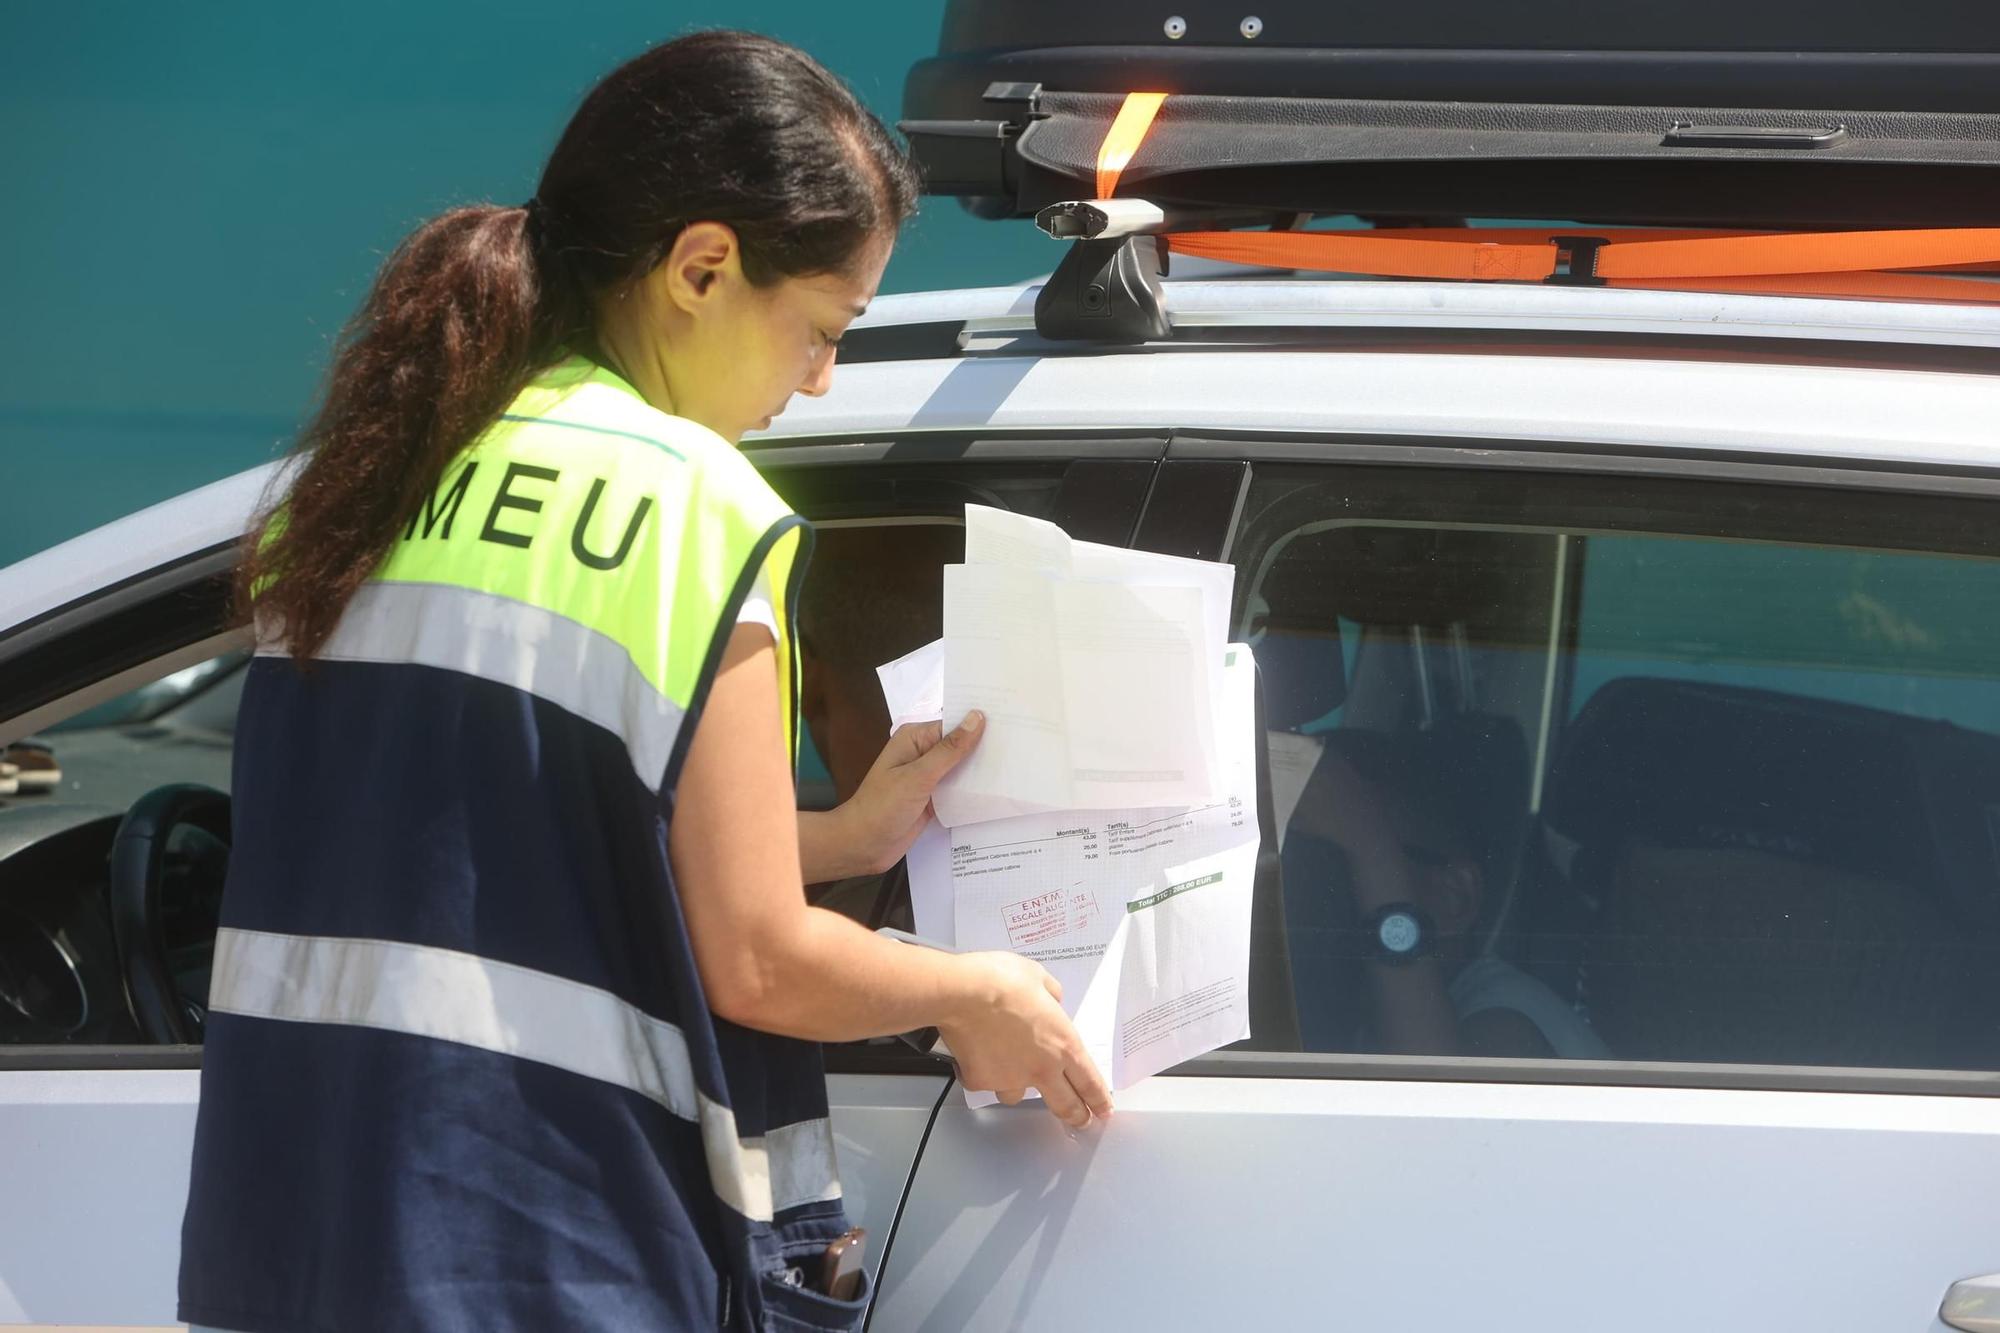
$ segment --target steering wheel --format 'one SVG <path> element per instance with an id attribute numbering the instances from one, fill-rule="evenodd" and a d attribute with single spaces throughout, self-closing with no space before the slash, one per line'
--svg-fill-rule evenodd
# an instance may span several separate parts
<path id="1" fill-rule="evenodd" d="M 170 880 L 189 871 L 188 835 L 174 836 L 191 827 L 199 841 L 197 863 L 226 858 L 230 840 L 230 799 L 225 793 L 193 783 L 161 787 L 140 798 L 128 811 L 115 834 L 110 858 L 108 890 L 114 932 L 124 981 L 133 1014 L 148 1041 L 161 1044 L 199 1044 L 206 1018 L 205 999 L 182 994 L 172 959 L 183 943 L 176 936 L 203 931 L 212 946 L 214 920 L 187 922 L 182 904 L 169 904 L 164 890 Z"/>

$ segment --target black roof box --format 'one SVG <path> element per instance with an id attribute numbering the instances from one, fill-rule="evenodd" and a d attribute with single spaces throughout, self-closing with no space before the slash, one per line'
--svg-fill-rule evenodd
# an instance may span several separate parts
<path id="1" fill-rule="evenodd" d="M 1985 0 L 1688 0 L 1669 6 L 1593 0 L 1409 0 L 1385 6 L 1330 5 L 1321 0 L 1166 0 L 1146 6 L 1118 0 L 948 0 L 938 54 L 914 66 L 905 85 L 905 128 L 934 194 L 957 195 L 985 216 L 1028 216 L 1049 203 L 1093 194 L 1096 151 L 1125 92 L 1173 93 L 1125 174 L 1121 191 L 1165 203 L 1388 218 L 1506 217 L 1600 222 L 1793 228 L 1992 225 L 2000 216 L 2000 2 Z"/>

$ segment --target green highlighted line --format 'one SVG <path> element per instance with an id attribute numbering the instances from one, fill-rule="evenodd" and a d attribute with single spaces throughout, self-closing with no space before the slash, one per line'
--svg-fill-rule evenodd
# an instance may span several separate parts
<path id="1" fill-rule="evenodd" d="M 1181 893 L 1220 882 L 1223 878 L 1222 872 L 1214 872 L 1206 876 L 1169 887 L 1148 897 L 1132 901 L 1127 904 L 1127 914 L 1134 913 L 1154 907 Z"/>

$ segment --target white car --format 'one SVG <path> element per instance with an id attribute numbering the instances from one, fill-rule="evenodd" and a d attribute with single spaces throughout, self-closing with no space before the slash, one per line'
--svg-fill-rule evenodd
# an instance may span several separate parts
<path id="1" fill-rule="evenodd" d="M 945 1061 L 895 1042 L 829 1049 L 834 1116 L 850 1208 L 871 1235 L 875 1330 L 1339 1327 L 1416 1330 L 1911 1329 L 2000 1324 L 2000 308 L 1533 286 L 1256 280 L 1167 284 L 1172 338 L 1118 348 L 1040 340 L 1031 287 L 884 298 L 852 336 L 832 394 L 798 404 L 747 450 L 782 494 L 820 526 L 826 578 L 887 549 L 935 572 L 968 500 L 1053 519 L 1078 536 L 1235 563 L 1235 632 L 1257 643 L 1271 767 L 1253 961 L 1253 1038 L 1124 1093 L 1110 1123 L 1075 1136 L 1034 1107 L 967 1109 Z M 227 611 L 234 546 L 270 476 L 262 470 L 187 494 L 0 571 L 0 742 L 39 733 L 64 769 L 57 793 L 0 798 L 0 1325 L 158 1327 L 173 1323 L 178 1236 L 198 1087 L 200 999 L 227 841 L 228 746 L 246 632 Z M 1355 918 L 1351 868 L 1310 824 L 1324 757 L 1370 732 L 1470 872 L 1476 923 L 1448 945 L 1453 967 L 1525 974 L 1601 1045 L 1601 1058 L 1409 1053 L 1368 989 L 1380 955 Z M 888 593 L 826 602 L 886 658 L 923 627 Z M 872 922 L 894 915 L 896 876 L 840 899 Z"/>

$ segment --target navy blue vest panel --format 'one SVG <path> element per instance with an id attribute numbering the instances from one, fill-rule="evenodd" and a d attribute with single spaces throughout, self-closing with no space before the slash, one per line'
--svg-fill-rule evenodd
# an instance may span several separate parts
<path id="1" fill-rule="evenodd" d="M 233 856 L 223 909 L 182 1260 L 180 1318 L 248 1333 L 432 1330 L 850 1327 L 859 1310 L 829 1304 L 821 1325 L 785 1322 L 809 1294 L 776 1288 L 772 1274 L 844 1229 L 818 1048 L 716 1020 L 704 1000 L 667 858 L 671 802 L 641 780 L 626 739 L 537 694 L 442 666 L 325 659 L 304 670 L 270 655 L 252 664 L 238 721 Z"/>
<path id="2" fill-rule="evenodd" d="M 680 1205 L 708 1192 L 699 1128 L 676 1120 L 636 1094 L 529 1061 L 422 1037 L 335 1026 L 303 1036 L 294 1025 L 221 1014 L 208 1031 L 209 1058 L 216 1070 L 254 1069 L 256 1076 L 232 1081 L 229 1096 L 204 1100 L 199 1166 L 184 1239 L 181 1318 L 233 1330 L 434 1330 L 698 1328 L 721 1322 L 727 1264 L 717 1218 Z"/>

